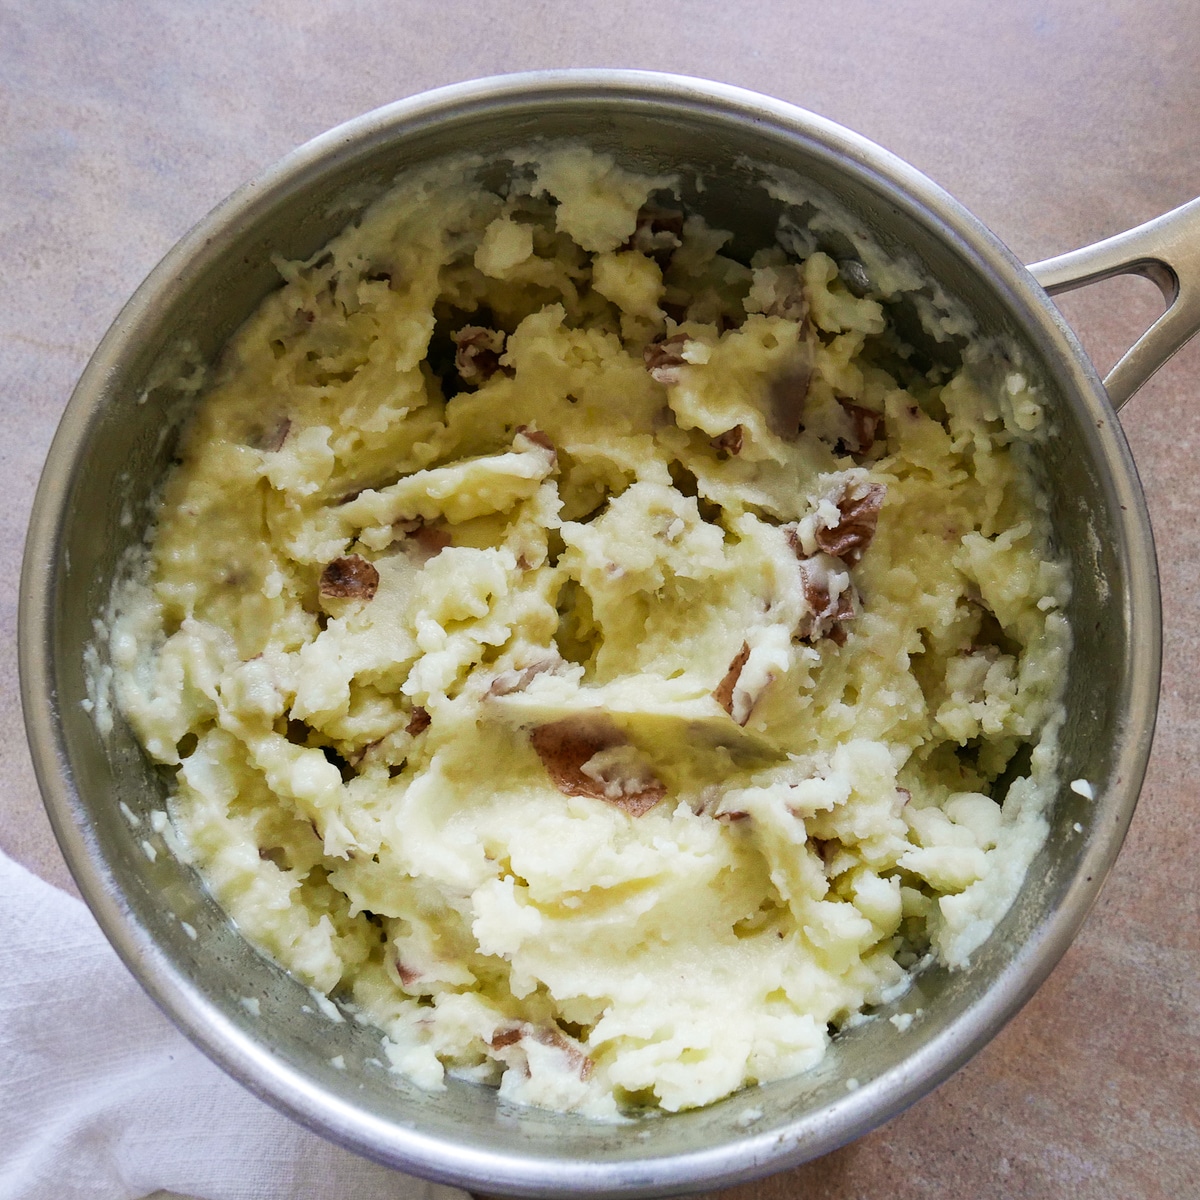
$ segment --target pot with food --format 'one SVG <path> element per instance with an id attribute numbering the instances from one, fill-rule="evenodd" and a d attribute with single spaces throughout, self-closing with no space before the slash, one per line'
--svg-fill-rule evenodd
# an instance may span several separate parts
<path id="1" fill-rule="evenodd" d="M 1017 1009 L 1066 946 L 1119 846 L 1145 763 L 1157 684 L 1157 593 L 1146 514 L 1126 448 L 1094 374 L 1042 293 L 985 230 L 913 170 L 831 124 L 744 92 L 663 77 L 584 72 L 490 81 L 400 103 L 300 151 L 252 194 L 233 198 L 147 282 L 81 382 L 31 534 L 26 701 L 52 693 L 62 719 L 29 721 L 49 808 L 82 889 L 141 980 L 203 1047 L 276 1104 L 359 1150 L 438 1179 L 525 1193 L 660 1194 L 751 1177 L 821 1153 L 884 1119 L 946 1075 Z M 118 480 L 103 449 L 130 443 L 139 469 Z M 100 499 L 103 537 L 74 528 L 86 497 Z"/>

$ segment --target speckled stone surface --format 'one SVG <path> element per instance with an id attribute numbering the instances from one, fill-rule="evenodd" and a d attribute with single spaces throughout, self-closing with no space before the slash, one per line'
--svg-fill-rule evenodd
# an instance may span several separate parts
<path id="1" fill-rule="evenodd" d="M 555 66 L 625 66 L 672 70 L 752 87 L 817 110 L 897 152 L 953 192 L 1028 262 L 1116 232 L 1200 194 L 1200 10 L 1193 0 L 942 0 L 743 3 L 505 0 L 479 6 L 456 0 L 213 0 L 205 4 L 162 1 L 0 0 L 0 411 L 0 580 L 0 846 L 51 881 L 70 886 L 39 801 L 26 751 L 16 686 L 16 582 L 30 501 L 53 429 L 82 366 L 123 302 L 167 248 L 227 192 L 296 144 L 346 118 L 421 89 L 485 74 Z M 1121 416 L 1146 488 L 1158 543 L 1165 602 L 1165 672 L 1157 741 L 1139 808 L 1120 860 L 1080 937 L 1034 1000 L 983 1052 L 941 1088 L 880 1130 L 823 1160 L 727 1194 L 736 1200 L 982 1197 L 1175 1198 L 1200 1195 L 1200 558 L 1196 521 L 1200 341 L 1164 369 Z M 1149 284 L 1119 281 L 1073 296 L 1063 307 L 1103 369 L 1161 307 Z"/>

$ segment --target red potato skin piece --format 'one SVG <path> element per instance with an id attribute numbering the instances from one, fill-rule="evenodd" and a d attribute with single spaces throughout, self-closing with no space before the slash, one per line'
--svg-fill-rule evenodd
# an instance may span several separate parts
<path id="1" fill-rule="evenodd" d="M 552 452 L 556 452 L 554 444 L 551 440 L 548 435 L 541 431 L 533 430 L 523 426 L 518 428 L 517 432 L 522 433 L 527 439 L 544 448 Z"/>
<path id="2" fill-rule="evenodd" d="M 452 544 L 452 538 L 447 531 L 438 527 L 422 524 L 409 535 L 414 542 L 432 558 Z"/>
<path id="3" fill-rule="evenodd" d="M 264 452 L 272 453 L 280 451 L 285 442 L 291 429 L 291 421 L 289 417 L 285 417 L 272 427 L 263 431 L 257 441 L 257 448 Z"/>
<path id="4" fill-rule="evenodd" d="M 375 596 L 379 583 L 379 574 L 375 566 L 357 554 L 336 558 L 323 569 L 319 584 L 320 594 L 324 597 L 358 599 L 368 602 Z"/>
<path id="5" fill-rule="evenodd" d="M 880 512 L 886 495 L 885 484 L 872 483 L 863 488 L 848 488 L 837 501 L 839 520 L 834 527 L 816 529 L 815 539 L 820 550 L 852 567 L 859 562 L 875 536 Z M 807 566 L 811 560 L 801 557 L 803 553 L 794 526 L 785 530 L 789 545 L 800 560 L 801 585 L 811 615 L 803 621 L 796 635 L 810 641 L 815 640 L 812 633 L 824 620 L 830 623 L 824 635 L 841 647 L 848 638 L 843 622 L 855 616 L 853 589 L 841 593 L 834 607 L 827 589 Z"/>
<path id="6" fill-rule="evenodd" d="M 727 672 L 712 694 L 717 703 L 732 717 L 733 713 L 733 694 L 742 671 L 749 657 L 750 651 L 749 644 L 744 642 L 738 653 L 733 659 Z"/>
<path id="7" fill-rule="evenodd" d="M 783 440 L 794 441 L 803 429 L 804 412 L 814 372 L 810 357 L 797 362 L 785 373 L 771 383 L 768 392 L 767 423 L 772 432 Z"/>
<path id="8" fill-rule="evenodd" d="M 808 319 L 810 307 L 807 291 L 804 285 L 802 271 L 798 264 L 792 264 L 790 284 L 784 288 L 782 294 L 777 294 L 772 302 L 765 311 L 766 315 L 779 317 L 794 321 L 802 327 L 802 331 L 808 327 Z"/>
<path id="9" fill-rule="evenodd" d="M 428 524 L 421 518 L 402 518 L 393 523 L 393 532 L 410 540 L 417 546 L 427 559 L 434 557 L 444 549 L 453 545 L 453 539 L 447 530 L 437 524 Z"/>
<path id="10" fill-rule="evenodd" d="M 873 539 L 887 489 L 883 484 L 873 483 L 868 485 L 861 496 L 843 495 L 836 504 L 842 517 L 836 526 L 826 529 L 818 529 L 815 535 L 817 543 L 822 551 L 852 566 L 859 562 Z"/>
<path id="11" fill-rule="evenodd" d="M 489 329 L 481 326 L 467 325 L 451 335 L 456 347 L 455 368 L 464 383 L 475 386 L 485 382 L 502 369 L 500 359 L 505 347 L 506 335 L 503 331 Z"/>
<path id="12" fill-rule="evenodd" d="M 407 989 L 421 978 L 421 973 L 406 966 L 397 958 L 394 964 L 397 975 L 402 985 Z"/>
<path id="13" fill-rule="evenodd" d="M 514 435 L 518 434 L 522 435 L 529 441 L 549 452 L 553 464 L 557 464 L 557 450 L 555 444 L 545 432 L 522 425 L 515 428 Z"/>
<path id="14" fill-rule="evenodd" d="M 410 719 L 405 731 L 411 736 L 418 736 L 426 730 L 431 725 L 431 718 L 426 709 L 420 706 L 413 706 Z"/>
<path id="15" fill-rule="evenodd" d="M 643 357 L 646 368 L 652 378 L 665 386 L 679 383 L 679 369 L 687 363 L 682 354 L 682 347 L 689 340 L 687 334 L 676 334 L 650 343 L 644 350 Z"/>
<path id="16" fill-rule="evenodd" d="M 839 398 L 838 403 L 851 419 L 853 425 L 856 442 L 856 453 L 867 455 L 874 446 L 879 427 L 883 420 L 882 414 L 855 404 L 848 400 Z"/>
<path id="17" fill-rule="evenodd" d="M 584 1081 L 591 1077 L 594 1067 L 594 1061 L 575 1044 L 558 1030 L 551 1027 L 524 1024 L 499 1030 L 494 1034 L 488 1044 L 494 1050 L 502 1049 L 516 1044 L 525 1039 L 529 1039 L 559 1050 L 566 1055 L 568 1062 Z"/>
<path id="18" fill-rule="evenodd" d="M 665 795 L 666 787 L 657 780 L 637 792 L 614 798 L 606 795 L 603 784 L 582 773 L 582 766 L 599 752 L 626 743 L 626 739 L 612 723 L 601 718 L 568 717 L 533 729 L 530 733 L 530 741 L 556 788 L 565 795 L 584 796 L 610 803 L 633 817 L 639 817 L 650 811 Z"/>
<path id="19" fill-rule="evenodd" d="M 547 659 L 534 663 L 522 669 L 503 672 L 495 677 L 488 690 L 489 696 L 503 696 L 522 691 L 539 675 L 554 670 L 558 663 L 556 659 Z"/>
<path id="20" fill-rule="evenodd" d="M 805 597 L 811 611 L 811 619 L 813 628 L 823 620 L 832 620 L 831 626 L 825 635 L 839 647 L 844 645 L 847 639 L 847 633 L 841 622 L 855 617 L 853 601 L 849 592 L 842 592 L 838 598 L 836 607 L 832 607 L 828 590 L 813 578 L 804 568 L 807 560 L 801 560 L 801 579 Z M 811 628 L 809 633 L 802 635 L 811 640 Z"/>
<path id="21" fill-rule="evenodd" d="M 710 440 L 710 446 L 719 453 L 731 456 L 738 456 L 742 450 L 744 439 L 743 425 L 739 424 Z"/>
<path id="22" fill-rule="evenodd" d="M 844 646 L 847 639 L 847 632 L 842 622 L 854 617 L 853 603 L 847 593 L 843 593 L 839 598 L 837 608 L 834 614 L 834 622 L 827 636 L 839 647 Z"/>
<path id="23" fill-rule="evenodd" d="M 594 1066 L 593 1060 L 556 1029 L 539 1027 L 533 1030 L 532 1036 L 538 1041 L 562 1051 L 575 1070 L 579 1073 L 581 1079 L 586 1081 L 592 1073 Z"/>

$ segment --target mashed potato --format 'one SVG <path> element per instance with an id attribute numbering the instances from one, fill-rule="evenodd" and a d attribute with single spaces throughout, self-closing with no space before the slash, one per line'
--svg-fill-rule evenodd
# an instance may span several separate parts
<path id="1" fill-rule="evenodd" d="M 475 161 L 409 175 L 310 261 L 278 264 L 284 280 L 227 347 L 188 429 L 138 576 L 117 592 L 109 644 L 118 704 L 153 759 L 177 770 L 171 813 L 180 843 L 244 934 L 302 980 L 379 1025 L 395 1067 L 429 1089 L 453 1072 L 522 1102 L 610 1117 L 631 1104 L 684 1109 L 815 1065 L 840 1023 L 896 994 L 927 953 L 961 966 L 1004 914 L 1045 834 L 1066 645 L 1067 573 L 1049 554 L 1047 526 L 1022 451 L 1043 423 L 1035 391 L 976 345 L 957 370 L 919 363 L 889 325 L 890 304 L 922 282 L 863 243 L 860 258 L 836 261 L 797 225 L 746 264 L 721 253 L 729 237 L 679 209 L 672 180 L 639 177 L 578 148 L 520 153 L 502 193 L 481 185 Z"/>

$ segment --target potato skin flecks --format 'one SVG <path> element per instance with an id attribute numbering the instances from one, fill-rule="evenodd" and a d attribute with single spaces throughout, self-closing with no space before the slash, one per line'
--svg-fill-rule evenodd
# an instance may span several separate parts
<path id="1" fill-rule="evenodd" d="M 331 598 L 369 600 L 374 596 L 379 584 L 379 573 L 375 566 L 357 554 L 336 558 L 326 566 L 321 575 L 319 586 L 322 595 Z"/>

